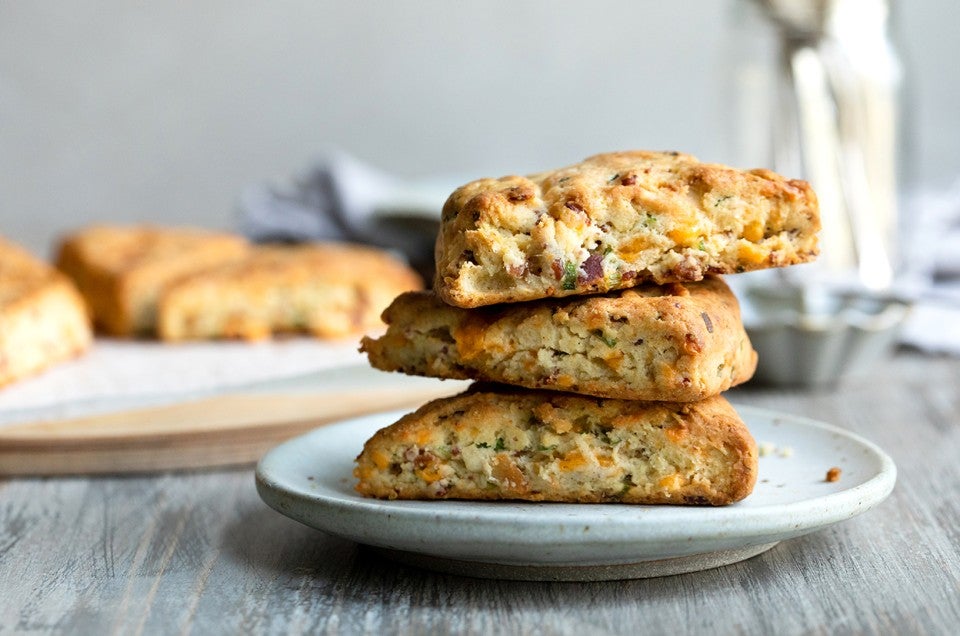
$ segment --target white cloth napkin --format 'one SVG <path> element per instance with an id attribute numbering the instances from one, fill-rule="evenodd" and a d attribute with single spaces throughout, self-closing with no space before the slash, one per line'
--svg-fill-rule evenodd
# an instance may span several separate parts
<path id="1" fill-rule="evenodd" d="M 928 353 L 960 355 L 960 179 L 952 187 L 942 192 L 921 194 L 905 207 L 913 232 L 904 247 L 904 256 L 916 301 L 901 332 L 901 343 Z"/>

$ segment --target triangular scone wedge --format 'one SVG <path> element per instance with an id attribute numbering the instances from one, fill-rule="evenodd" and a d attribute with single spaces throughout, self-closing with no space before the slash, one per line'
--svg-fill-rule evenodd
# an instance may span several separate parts
<path id="1" fill-rule="evenodd" d="M 654 403 L 585 397 L 580 395 L 485 386 L 458 396 L 435 400 L 373 435 L 356 461 L 357 491 L 366 496 L 394 499 L 450 499 L 724 505 L 739 501 L 752 491 L 757 476 L 757 454 L 753 438 L 730 404 L 721 396 L 689 404 Z"/>
<path id="2" fill-rule="evenodd" d="M 737 299 L 721 278 L 710 276 L 700 282 L 683 284 L 645 285 L 602 295 L 543 300 L 470 309 L 448 306 L 431 292 L 414 292 L 399 296 L 383 314 L 389 330 L 378 338 L 365 337 L 361 350 L 366 351 L 374 368 L 442 378 L 487 380 L 532 388 L 544 388 L 612 398 L 685 402 L 701 400 L 750 379 L 758 360 L 741 322 Z"/>
<path id="3" fill-rule="evenodd" d="M 168 341 L 223 338 L 260 339 L 275 333 L 306 333 L 325 338 L 343 337 L 382 327 L 380 316 L 384 309 L 399 293 L 422 288 L 422 281 L 410 267 L 383 250 L 364 246 L 334 243 L 309 243 L 305 244 L 255 246 L 244 259 L 197 273 L 176 282 L 164 290 L 159 302 L 158 330 L 161 338 Z"/>
<path id="4" fill-rule="evenodd" d="M 527 177 L 515 176 L 474 181 L 457 189 L 445 203 L 436 249 L 436 291 L 445 302 L 465 308 L 628 288 L 643 282 L 695 282 L 708 273 L 733 273 L 813 261 L 818 252 L 819 209 L 816 196 L 807 182 L 785 178 L 767 170 L 742 171 L 722 165 L 706 164 L 682 153 L 633 151 L 598 155 L 572 166 Z"/>
<path id="5" fill-rule="evenodd" d="M 66 236 L 59 249 L 56 265 L 73 280 L 91 308 L 96 326 L 108 334 L 116 336 L 134 336 L 153 335 L 156 328 L 158 299 L 167 285 L 186 275 L 241 258 L 247 254 L 250 247 L 244 238 L 233 234 L 186 227 L 136 226 L 91 226 Z"/>
<path id="6" fill-rule="evenodd" d="M 38 372 L 56 363 L 74 357 L 87 349 L 92 342 L 91 324 L 84 301 L 68 278 L 15 244 L 0 238 L 0 387 Z"/>

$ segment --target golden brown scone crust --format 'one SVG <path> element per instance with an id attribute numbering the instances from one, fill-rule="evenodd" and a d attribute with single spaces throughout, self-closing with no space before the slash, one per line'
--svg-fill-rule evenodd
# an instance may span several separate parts
<path id="1" fill-rule="evenodd" d="M 701 282 L 658 286 L 650 284 L 600 295 L 491 306 L 469 310 L 448 306 L 430 292 L 407 293 L 397 298 L 383 314 L 389 330 L 379 338 L 365 337 L 361 347 L 375 368 L 441 378 L 486 380 L 533 388 L 546 388 L 604 397 L 681 402 L 698 401 L 750 379 L 755 369 L 757 357 L 742 326 L 737 299 L 720 277 L 709 276 Z"/>
<path id="2" fill-rule="evenodd" d="M 657 283 L 699 281 L 706 273 L 724 274 L 810 262 L 818 253 L 819 210 L 815 194 L 807 182 L 787 179 L 767 170 L 742 171 L 725 166 L 701 163 L 689 155 L 672 152 L 631 151 L 596 155 L 579 164 L 541 174 L 478 180 L 458 188 L 445 203 L 436 249 L 436 291 L 445 302 L 465 308 L 620 289 L 651 281 Z"/>
<path id="3" fill-rule="evenodd" d="M 0 387 L 39 372 L 55 363 L 74 357 L 88 348 L 92 339 L 90 322 L 84 302 L 71 282 L 52 267 L 36 258 L 15 244 L 0 237 Z"/>
<path id="4" fill-rule="evenodd" d="M 366 496 L 394 499 L 455 499 L 633 503 L 640 504 L 698 504 L 725 505 L 745 498 L 756 482 L 757 456 L 754 439 L 732 407 L 720 396 L 688 405 L 592 398 L 569 394 L 487 386 L 457 396 L 433 401 L 372 436 L 356 460 L 357 491 Z"/>
<path id="5" fill-rule="evenodd" d="M 259 339 L 277 332 L 305 332 L 321 337 L 341 337 L 381 327 L 380 313 L 401 292 L 422 288 L 422 281 L 410 268 L 382 250 L 354 245 L 327 243 L 298 245 L 258 246 L 243 260 L 194 274 L 167 287 L 159 303 L 159 335 L 166 340 L 225 338 Z"/>
<path id="6" fill-rule="evenodd" d="M 191 228 L 165 228 L 149 226 L 94 226 L 72 233 L 61 243 L 56 266 L 73 279 L 92 310 L 95 324 L 106 333 L 119 336 L 152 335 L 156 327 L 157 302 L 162 291 L 171 282 L 200 270 L 241 258 L 250 250 L 247 241 L 238 235 Z"/>

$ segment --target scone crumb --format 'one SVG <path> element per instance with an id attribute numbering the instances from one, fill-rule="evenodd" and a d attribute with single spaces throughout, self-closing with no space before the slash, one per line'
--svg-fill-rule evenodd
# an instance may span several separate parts
<path id="1" fill-rule="evenodd" d="M 792 457 L 794 452 L 792 446 L 777 446 L 776 444 L 769 442 L 761 442 L 758 446 L 758 455 L 761 457 L 770 456 L 775 454 L 782 458 L 787 458 Z"/>
<path id="2" fill-rule="evenodd" d="M 826 473 L 825 480 L 827 482 L 835 482 L 839 481 L 841 474 L 841 468 L 835 466 L 828 469 Z"/>

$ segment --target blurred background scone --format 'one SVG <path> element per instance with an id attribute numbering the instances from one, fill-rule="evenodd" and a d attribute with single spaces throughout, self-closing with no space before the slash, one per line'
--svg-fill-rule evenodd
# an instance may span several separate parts
<path id="1" fill-rule="evenodd" d="M 69 279 L 16 245 L 0 237 L 0 387 L 38 372 L 53 364 L 74 357 L 88 348 L 92 338 L 90 321 L 83 300 Z"/>
<path id="2" fill-rule="evenodd" d="M 380 314 L 398 294 L 424 287 L 419 275 L 397 258 L 381 249 L 336 242 L 255 246 L 239 235 L 198 229 L 151 226 L 95 226 L 72 233 L 61 243 L 56 265 L 74 280 L 92 310 L 96 326 L 107 334 L 117 336 L 156 336 L 169 341 L 229 338 L 256 340 L 278 332 L 298 332 L 326 338 L 362 333 L 381 326 Z"/>
<path id="3" fill-rule="evenodd" d="M 243 238 L 234 234 L 212 232 L 195 228 L 166 228 L 151 226 L 92 226 L 78 231 L 66 237 L 61 244 L 56 262 L 57 266 L 73 280 L 91 308 L 96 326 L 105 333 L 116 336 L 133 336 L 152 335 L 155 331 L 158 300 L 165 287 L 178 278 L 213 266 L 240 259 L 249 252 L 249 243 Z"/>
<path id="4" fill-rule="evenodd" d="M 201 271 L 172 284 L 163 293 L 159 303 L 158 334 L 164 340 L 173 341 L 194 339 L 237 338 L 252 340 L 267 337 L 276 332 L 300 332 L 330 338 L 359 333 L 381 326 L 380 314 L 399 293 L 422 288 L 422 281 L 407 265 L 381 250 L 346 244 L 317 244 L 256 246 L 243 260 Z"/>

